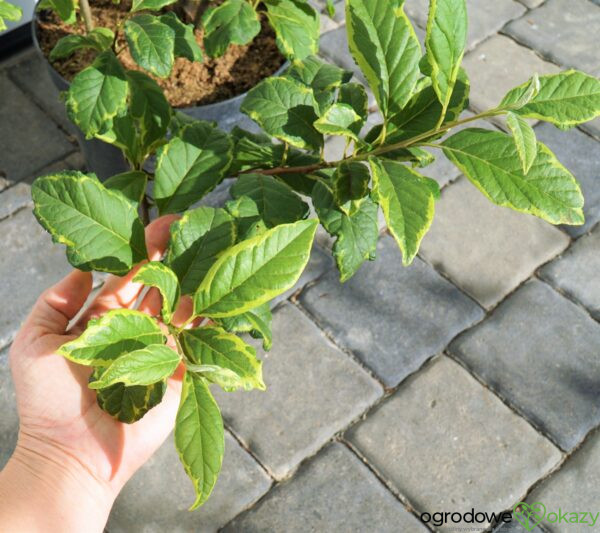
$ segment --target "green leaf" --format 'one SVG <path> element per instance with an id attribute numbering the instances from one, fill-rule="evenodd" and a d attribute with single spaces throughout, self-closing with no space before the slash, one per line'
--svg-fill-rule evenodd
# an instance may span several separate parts
<path id="1" fill-rule="evenodd" d="M 260 168 L 275 168 L 282 165 L 284 161 L 285 147 L 283 144 L 274 144 L 266 135 L 257 135 L 246 131 L 236 126 L 231 133 L 235 141 L 233 162 L 230 168 L 230 173 L 237 174 L 242 171 Z"/>
<path id="2" fill-rule="evenodd" d="M 364 121 L 355 111 L 350 105 L 341 103 L 335 103 L 317 120 L 313 123 L 316 130 L 324 134 L 344 136 L 348 137 L 354 140 L 358 141 L 358 137 Z"/>
<path id="3" fill-rule="evenodd" d="M 363 86 L 357 83 L 345 83 L 340 87 L 337 102 L 341 104 L 348 104 L 364 122 L 367 118 L 368 114 L 368 96 Z"/>
<path id="4" fill-rule="evenodd" d="M 225 210 L 206 207 L 201 207 L 185 212 L 182 217 L 171 225 L 171 235 L 169 247 L 165 262 L 175 273 L 180 281 L 182 294 L 192 294 L 196 290 L 210 268 L 221 253 L 235 243 L 236 235 L 236 228 L 233 220 Z"/>
<path id="5" fill-rule="evenodd" d="M 217 318 L 232 316 L 243 313 L 263 304 L 292 287 L 298 280 L 308 261 L 317 224 L 315 220 L 306 220 L 291 224 L 279 225 L 258 236 L 240 243 L 226 251 L 213 265 L 199 287 L 194 298 L 195 314 Z"/>
<path id="6" fill-rule="evenodd" d="M 76 5 L 74 0 L 47 0 L 49 5 L 52 10 L 56 12 L 63 21 L 68 24 L 74 24 L 76 20 Z"/>
<path id="7" fill-rule="evenodd" d="M 459 72 L 466 45 L 468 21 L 465 0 L 431 0 L 425 41 L 426 51 L 426 56 L 431 72 L 430 77 L 436 94 L 442 106 L 444 113 L 448 107 Z"/>
<path id="8" fill-rule="evenodd" d="M 512 109 L 515 113 L 526 118 L 533 118 L 549 122 L 563 128 L 574 126 L 591 120 L 600 115 L 600 81 L 596 78 L 574 70 L 570 70 L 557 74 L 539 77 L 539 90 L 536 95 L 532 96 L 527 104 L 521 104 L 531 85 L 530 81 L 510 91 L 503 99 L 499 107 Z"/>
<path id="9" fill-rule="evenodd" d="M 138 65 L 160 78 L 165 78 L 170 75 L 174 62 L 175 31 L 168 25 L 161 21 L 159 17 L 147 14 L 142 14 L 126 20 L 125 25 L 125 34 L 132 57 Z"/>
<path id="10" fill-rule="evenodd" d="M 243 196 L 251 198 L 255 203 L 262 219 L 268 228 L 307 218 L 309 211 L 308 205 L 285 184 L 280 182 L 271 176 L 256 174 L 242 174 L 235 182 L 230 191 L 233 198 L 237 199 Z"/>
<path id="11" fill-rule="evenodd" d="M 105 188 L 119 192 L 126 198 L 137 206 L 140 204 L 145 193 L 148 177 L 146 173 L 142 171 L 134 171 L 136 170 L 126 172 L 113 176 L 104 182 Z"/>
<path id="12" fill-rule="evenodd" d="M 261 27 L 258 14 L 246 0 L 225 0 L 222 4 L 208 9 L 203 15 L 204 39 L 204 46 L 207 54 L 211 57 L 221 57 L 225 52 L 230 44 L 246 45 L 260 32 Z"/>
<path id="13" fill-rule="evenodd" d="M 124 69 L 112 51 L 107 51 L 100 54 L 91 65 L 75 76 L 67 93 L 66 100 L 67 111 L 71 120 L 83 131 L 87 138 L 91 138 L 106 126 L 106 122 L 125 110 L 127 103 L 128 87 Z"/>
<path id="14" fill-rule="evenodd" d="M 303 59 L 318 52 L 320 28 L 320 19 L 318 14 L 305 0 L 263 0 L 267 8 L 267 15 L 270 23 L 276 33 L 276 42 L 281 52 L 289 59 Z"/>
<path id="15" fill-rule="evenodd" d="M 146 314 L 138 311 L 127 309 L 119 309 L 109 311 L 97 319 L 90 320 L 86 329 L 80 337 L 61 346 L 57 353 L 80 365 L 107 367 L 120 357 L 128 353 L 156 344 L 164 344 L 166 339 L 159 325 L 153 318 Z"/>
<path id="16" fill-rule="evenodd" d="M 194 363 L 201 365 L 213 365 L 219 367 L 222 371 L 205 374 L 206 379 L 217 384 L 227 391 L 231 391 L 241 388 L 248 390 L 257 389 L 262 390 L 266 389 L 262 376 L 262 362 L 257 359 L 255 349 L 235 335 L 215 326 L 209 326 L 185 331 L 182 336 L 183 346 L 186 354 L 191 358 Z"/>
<path id="17" fill-rule="evenodd" d="M 353 75 L 351 71 L 345 70 L 333 64 L 327 63 L 315 56 L 310 56 L 300 60 L 294 61 L 291 67 L 285 72 L 285 76 L 293 79 L 303 84 L 312 88 L 316 91 L 322 91 L 334 89 L 350 81 Z"/>
<path id="18" fill-rule="evenodd" d="M 240 198 L 226 202 L 227 211 L 235 218 L 237 237 L 237 242 L 243 241 L 264 233 L 267 229 L 266 225 L 261 216 L 256 202 L 247 196 L 241 196 Z"/>
<path id="19" fill-rule="evenodd" d="M 161 22 L 172 28 L 175 33 L 174 50 L 175 57 L 183 57 L 191 61 L 202 62 L 203 58 L 202 50 L 195 38 L 194 28 L 193 24 L 184 24 L 173 12 L 169 12 L 159 17 Z"/>
<path id="20" fill-rule="evenodd" d="M 411 96 L 419 75 L 419 62 L 421 55 L 420 45 L 413 28 L 403 9 L 404 0 L 348 0 L 346 4 L 346 21 L 349 45 L 352 55 L 364 74 L 374 94 L 382 113 L 386 117 L 402 109 Z"/>
<path id="21" fill-rule="evenodd" d="M 154 344 L 123 355 L 116 359 L 97 380 L 90 383 L 88 388 L 95 389 L 102 389 L 118 383 L 122 383 L 128 386 L 141 385 L 147 386 L 164 380 L 173 374 L 182 359 L 179 354 L 164 344 Z"/>
<path id="22" fill-rule="evenodd" d="M 333 176 L 333 194 L 336 204 L 340 206 L 352 200 L 357 200 L 363 198 L 368 193 L 368 187 L 371 177 L 368 169 L 364 164 L 357 162 L 349 162 L 340 164 Z"/>
<path id="23" fill-rule="evenodd" d="M 172 4 L 176 2 L 176 0 L 133 0 L 131 10 L 131 12 L 136 12 L 144 10 L 148 10 L 157 11 L 164 7 Z"/>
<path id="24" fill-rule="evenodd" d="M 535 160 L 537 153 L 537 142 L 535 132 L 525 119 L 509 111 L 506 118 L 508 126 L 512 134 L 521 161 L 524 174 L 528 173 Z"/>
<path id="25" fill-rule="evenodd" d="M 90 33 L 82 35 L 76 34 L 67 35 L 61 38 L 56 44 L 50 53 L 49 57 L 50 61 L 70 56 L 75 51 L 81 49 L 92 49 L 101 52 L 108 50 L 111 46 L 114 40 L 114 35 L 113 31 L 107 28 L 94 28 Z"/>
<path id="26" fill-rule="evenodd" d="M 329 17 L 332 18 L 336 15 L 335 14 L 336 10 L 332 0 L 326 0 L 326 9 Z"/>
<path id="27" fill-rule="evenodd" d="M 316 112 L 318 108 L 312 89 L 285 77 L 272 77 L 265 80 L 249 91 L 241 106 L 241 110 L 260 125 L 266 133 L 299 148 L 318 150 L 323 146 L 323 136 L 314 128 L 313 124 L 318 118 Z"/>
<path id="28" fill-rule="evenodd" d="M 221 325 L 229 332 L 249 333 L 254 338 L 263 338 L 263 349 L 267 351 L 271 349 L 272 343 L 272 333 L 271 329 L 272 315 L 269 304 L 265 304 L 239 315 L 232 317 L 227 317 L 220 320 Z"/>
<path id="29" fill-rule="evenodd" d="M 4 0 L 0 0 L 0 31 L 4 31 L 7 27 L 4 20 L 17 21 L 21 19 L 22 13 L 22 9 L 18 6 L 9 3 Z"/>
<path id="30" fill-rule="evenodd" d="M 159 262 L 154 261 L 143 265 L 138 271 L 133 279 L 134 282 L 139 282 L 145 285 L 157 288 L 161 294 L 162 298 L 162 305 L 161 314 L 163 319 L 167 324 L 171 323 L 172 318 L 179 302 L 180 294 L 180 288 L 177 276 L 170 268 Z"/>
<path id="31" fill-rule="evenodd" d="M 159 150 L 156 167 L 154 195 L 160 214 L 180 212 L 199 200 L 216 186 L 223 178 L 231 162 L 233 148 L 231 139 L 224 133 L 207 122 L 198 121 L 183 129 L 179 136 L 173 138 Z"/>
<path id="32" fill-rule="evenodd" d="M 222 418 L 218 406 L 209 390 L 207 382 L 204 378 L 186 372 L 183 382 L 182 394 L 175 425 L 175 444 L 182 463 L 187 474 L 191 478 L 196 491 L 197 497 L 190 510 L 197 508 L 207 500 L 215 484 L 221 468 L 224 451 L 224 431 Z"/>
<path id="33" fill-rule="evenodd" d="M 537 216 L 554 224 L 563 224 L 581 225 L 584 221 L 583 210 L 583 198 L 579 187 L 575 179 L 546 146 L 538 142 L 537 147 L 537 155 L 527 175 L 523 173 L 522 166 L 514 140 L 509 136 L 499 132 L 473 128 L 464 130 L 447 139 L 442 145 L 445 154 L 493 203 Z"/>
<path id="34" fill-rule="evenodd" d="M 125 114 L 113 118 L 106 121 L 104 129 L 95 134 L 97 138 L 122 150 L 125 156 L 133 166 L 139 166 L 145 158 L 141 151 L 140 140 L 136 126 L 136 122 L 128 110 Z"/>
<path id="35" fill-rule="evenodd" d="M 127 273 L 133 265 L 147 257 L 143 225 L 134 206 L 119 193 L 106 189 L 93 174 L 89 176 L 79 172 L 68 171 L 57 174 L 53 174 L 36 179 L 32 187 L 32 195 L 35 206 L 34 213 L 39 222 L 53 236 L 53 241 L 67 245 L 67 257 L 70 263 L 81 270 L 95 270 L 123 274 Z"/>
<path id="36" fill-rule="evenodd" d="M 400 247 L 403 258 L 403 263 L 406 267 L 412 262 L 418 251 L 422 239 L 431 226 L 434 214 L 435 195 L 431 185 L 427 182 L 434 181 L 423 176 L 401 163 L 370 158 L 370 163 L 372 171 L 374 187 L 373 191 L 375 200 L 382 208 L 388 228 Z"/>
<path id="37" fill-rule="evenodd" d="M 332 251 L 343 283 L 352 277 L 366 260 L 374 260 L 378 236 L 377 205 L 368 197 L 358 202 L 347 212 L 342 211 L 336 208 L 332 191 L 323 182 L 318 182 L 315 186 L 313 193 L 313 201 L 315 209 L 323 226 L 328 233 L 336 238 Z"/>
<path id="38" fill-rule="evenodd" d="M 130 102 L 130 115 L 138 121 L 139 140 L 144 156 L 151 152 L 156 146 L 164 141 L 171 118 L 171 108 L 160 86 L 152 79 L 142 72 L 129 70 L 127 75 L 131 97 Z"/>

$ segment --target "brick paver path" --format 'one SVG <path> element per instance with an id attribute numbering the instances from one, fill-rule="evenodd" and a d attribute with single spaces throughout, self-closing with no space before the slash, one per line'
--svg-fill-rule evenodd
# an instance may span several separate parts
<path id="1" fill-rule="evenodd" d="M 399 252 L 389 235 L 381 238 L 376 262 L 364 266 L 350 282 L 340 285 L 331 257 L 323 251 L 332 244 L 326 233 L 319 233 L 311 263 L 296 289 L 277 302 L 274 317 L 274 349 L 263 357 L 267 392 L 217 394 L 227 426 L 224 468 L 212 498 L 199 512 L 187 513 L 193 489 L 179 465 L 171 440 L 128 484 L 115 505 L 108 526 L 108 532 L 247 531 L 451 531 L 455 524 L 425 526 L 419 519 L 422 512 L 509 511 L 517 501 L 543 502 L 549 511 L 600 511 L 600 227 L 600 124 L 599 120 L 565 133 L 541 124 L 536 133 L 580 179 L 586 198 L 586 226 L 557 229 L 540 220 L 491 205 L 443 158 L 424 171 L 443 186 L 435 223 L 412 267 L 402 269 Z M 14 448 L 18 424 L 6 356 L 13 335 L 38 294 L 69 271 L 61 246 L 54 246 L 32 216 L 28 185 L 35 176 L 62 168 L 83 168 L 84 162 L 40 59 L 30 48 L 0 64 L 0 235 L 0 413 L 0 468 Z M 599 76 L 600 0 L 468 0 L 472 22 L 465 64 L 472 81 L 471 112 L 495 105 L 509 88 L 526 80 L 535 71 L 542 75 L 573 66 Z M 346 47 L 343 2 L 338 2 L 335 20 L 323 17 L 322 57 L 357 71 Z M 406 8 L 423 40 L 427 0 L 406 0 Z M 543 522 L 544 531 L 563 532 L 588 531 L 587 526 Z M 340 150 L 339 143 L 331 140 L 326 151 L 332 158 Z M 516 522 L 497 531 L 525 531 Z M 479 122 L 478 127 L 501 128 L 503 123 Z M 483 532 L 489 525 L 461 524 Z"/>

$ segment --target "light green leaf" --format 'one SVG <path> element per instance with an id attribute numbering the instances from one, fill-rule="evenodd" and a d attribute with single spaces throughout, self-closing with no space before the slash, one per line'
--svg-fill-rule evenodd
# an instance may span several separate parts
<path id="1" fill-rule="evenodd" d="M 285 184 L 270 176 L 258 174 L 243 174 L 236 181 L 230 191 L 231 195 L 235 199 L 245 196 L 253 200 L 262 219 L 268 228 L 283 224 L 289 223 L 306 218 L 309 212 L 308 205 Z"/>
<path id="2" fill-rule="evenodd" d="M 195 314 L 217 318 L 232 316 L 246 312 L 265 303 L 294 286 L 305 267 L 308 261 L 317 224 L 315 219 L 277 226 L 260 235 L 239 243 L 225 252 L 213 265 L 203 280 L 194 297 Z"/>
<path id="3" fill-rule="evenodd" d="M 281 52 L 289 59 L 303 59 L 318 52 L 318 48 L 320 29 L 320 21 L 319 14 L 304 0 L 263 0 L 267 8 L 267 15 L 270 23 L 276 33 L 276 42 Z"/>
<path id="4" fill-rule="evenodd" d="M 516 98 L 514 102 L 506 105 L 505 109 L 510 109 L 512 110 L 519 109 L 530 102 L 539 92 L 541 86 L 538 74 L 536 73 L 529 81 L 527 86 L 520 96 Z"/>
<path id="5" fill-rule="evenodd" d="M 123 355 L 116 359 L 97 380 L 90 383 L 88 388 L 95 389 L 102 389 L 120 383 L 130 386 L 138 385 L 143 386 L 151 385 L 164 380 L 173 374 L 181 360 L 181 356 L 175 351 L 163 344 L 154 344 Z"/>
<path id="6" fill-rule="evenodd" d="M 104 182 L 105 188 L 116 191 L 118 191 L 126 198 L 137 206 L 141 202 L 145 192 L 148 178 L 147 174 L 142 171 L 134 171 L 136 170 L 123 173 L 113 176 Z"/>
<path id="7" fill-rule="evenodd" d="M 74 0 L 47 0 L 49 5 L 52 10 L 56 12 L 63 21 L 68 24 L 74 24 L 76 20 L 76 4 Z"/>
<path id="8" fill-rule="evenodd" d="M 350 105 L 341 103 L 335 103 L 317 120 L 313 123 L 316 130 L 324 134 L 344 136 L 348 137 L 354 140 L 358 141 L 358 137 L 364 121 L 355 111 Z"/>
<path id="9" fill-rule="evenodd" d="M 159 150 L 157 159 L 154 195 L 160 214 L 180 212 L 199 200 L 216 186 L 223 178 L 231 162 L 233 148 L 231 139 L 224 133 L 207 122 L 197 121 L 183 129 L 179 136 L 173 138 Z"/>
<path id="10" fill-rule="evenodd" d="M 113 31 L 107 28 L 94 28 L 90 33 L 81 35 L 77 34 L 66 35 L 58 41 L 50 53 L 49 58 L 52 61 L 69 56 L 78 49 L 93 49 L 99 52 L 103 52 L 111 47 L 114 40 L 114 35 Z"/>
<path id="11" fill-rule="evenodd" d="M 499 132 L 474 128 L 470 128 L 457 133 L 442 143 L 444 153 L 493 203 L 537 216 L 554 224 L 563 224 L 581 225 L 584 221 L 583 210 L 583 196 L 575 179 L 546 146 L 538 142 L 537 147 L 537 155 L 527 175 L 523 173 L 522 166 L 514 140 L 509 136 Z"/>
<path id="12" fill-rule="evenodd" d="M 207 500 L 215 484 L 221 468 L 224 451 L 224 431 L 222 418 L 218 406 L 209 390 L 207 382 L 204 378 L 186 372 L 183 382 L 182 394 L 175 425 L 175 444 L 182 463 L 187 474 L 191 478 L 196 491 L 197 497 L 190 510 L 197 508 Z"/>
<path id="13" fill-rule="evenodd" d="M 236 235 L 236 228 L 233 220 L 225 210 L 206 207 L 201 207 L 185 212 L 182 217 L 171 225 L 171 235 L 169 247 L 165 263 L 176 273 L 181 285 L 182 294 L 192 294 L 196 290 L 210 268 L 221 253 L 235 243 Z"/>
<path id="14" fill-rule="evenodd" d="M 326 0 L 326 9 L 329 17 L 332 18 L 336 15 L 335 14 L 336 10 L 332 0 Z"/>
<path id="15" fill-rule="evenodd" d="M 434 214 L 435 195 L 429 181 L 434 181 L 423 176 L 401 163 L 370 158 L 374 186 L 373 191 L 375 200 L 382 208 L 388 228 L 401 249 L 403 258 L 403 263 L 406 267 L 412 262 L 418 251 L 422 239 L 431 226 Z"/>
<path id="16" fill-rule="evenodd" d="M 334 89 L 350 81 L 353 75 L 351 71 L 345 70 L 335 65 L 323 61 L 315 56 L 310 56 L 300 60 L 296 60 L 289 69 L 285 72 L 285 76 L 293 79 L 303 84 L 312 88 L 316 91 L 322 91 Z"/>
<path id="17" fill-rule="evenodd" d="M 333 176 L 333 193 L 336 204 L 340 206 L 352 200 L 358 200 L 366 196 L 371 177 L 368 168 L 363 164 L 359 162 L 350 162 L 346 163 L 342 163 L 336 170 Z"/>
<path id="18" fill-rule="evenodd" d="M 173 67 L 174 59 L 175 31 L 168 25 L 162 22 L 159 17 L 147 14 L 143 14 L 132 17 L 125 22 L 125 34 L 132 57 L 138 65 L 160 78 L 165 78 L 169 76 Z"/>
<path id="19" fill-rule="evenodd" d="M 248 333 L 254 338 L 263 338 L 263 349 L 267 351 L 271 349 L 272 343 L 272 333 L 271 329 L 272 315 L 269 304 L 265 304 L 237 316 L 224 318 L 219 321 L 226 330 L 232 332 Z"/>
<path id="20" fill-rule="evenodd" d="M 421 55 L 420 45 L 413 28 L 404 11 L 403 4 L 405 0 L 348 0 L 346 4 L 346 22 L 350 51 L 361 69 L 374 93 L 382 114 L 386 117 L 402 109 L 411 96 L 419 75 L 418 65 Z"/>
<path id="21" fill-rule="evenodd" d="M 508 126 L 512 134 L 521 161 L 524 174 L 528 173 L 535 160 L 537 153 L 537 142 L 535 132 L 525 119 L 509 111 L 506 118 Z"/>
<path id="22" fill-rule="evenodd" d="M 203 58 L 202 50 L 195 38 L 194 28 L 193 24 L 184 24 L 172 11 L 160 16 L 160 21 L 173 29 L 175 33 L 174 50 L 175 57 L 184 57 L 191 61 L 202 62 Z"/>
<path id="23" fill-rule="evenodd" d="M 256 202 L 247 196 L 242 196 L 239 198 L 226 202 L 226 209 L 235 219 L 237 238 L 237 243 L 264 233 L 267 229 L 266 225 L 261 216 Z"/>
<path id="24" fill-rule="evenodd" d="M 265 80 L 249 91 L 240 109 L 260 125 L 268 134 L 299 148 L 319 150 L 323 144 L 323 136 L 314 128 L 313 124 L 318 118 L 316 112 L 318 108 L 312 89 L 290 79 L 282 77 L 272 77 Z"/>
<path id="25" fill-rule="evenodd" d="M 430 0 L 430 6 L 425 43 L 426 49 L 426 56 L 431 72 L 430 77 L 436 94 L 442 106 L 442 114 L 445 114 L 449 104 L 459 72 L 466 45 L 468 22 L 466 5 L 465 0 Z"/>
<path id="26" fill-rule="evenodd" d="M 161 314 L 163 319 L 167 324 L 171 323 L 172 318 L 179 302 L 180 294 L 180 286 L 176 275 L 170 268 L 159 262 L 154 261 L 143 265 L 138 271 L 133 279 L 134 282 L 139 282 L 145 285 L 157 288 L 161 294 L 162 298 L 162 305 Z"/>
<path id="27" fill-rule="evenodd" d="M 118 309 L 107 312 L 99 318 L 90 321 L 86 329 L 80 337 L 61 346 L 57 353 L 65 357 L 71 361 L 82 365 L 106 367 L 111 365 L 117 359 L 123 355 L 154 344 L 164 344 L 166 339 L 159 325 L 153 318 L 146 314 L 138 311 L 127 309 Z"/>
<path id="28" fill-rule="evenodd" d="M 530 81 L 510 91 L 503 99 L 500 107 L 512 109 L 515 113 L 526 118 L 533 118 L 549 122 L 563 128 L 570 127 L 589 121 L 600 115 L 600 81 L 596 78 L 575 70 L 570 70 L 557 74 L 539 77 L 539 90 L 535 96 L 531 97 L 528 103 L 521 105 L 523 98 L 532 83 Z"/>
<path id="29" fill-rule="evenodd" d="M 225 0 L 222 4 L 210 8 L 205 12 L 202 20 L 205 33 L 204 38 L 204 46 L 207 54 L 211 57 L 221 57 L 225 52 L 230 44 L 246 45 L 260 32 L 261 27 L 258 14 L 247 0 Z"/>
<path id="30" fill-rule="evenodd" d="M 340 86 L 337 103 L 350 105 L 359 117 L 365 121 L 368 115 L 368 96 L 363 86 L 357 83 L 346 83 Z"/>
<path id="31" fill-rule="evenodd" d="M 67 258 L 72 265 L 81 270 L 95 270 L 123 274 L 127 273 L 134 264 L 147 257 L 143 225 L 134 206 L 119 193 L 106 189 L 93 174 L 89 176 L 79 172 L 68 171 L 57 174 L 53 174 L 36 179 L 32 187 L 32 195 L 35 206 L 34 213 L 39 222 L 53 236 L 53 241 L 67 245 Z"/>
<path id="32" fill-rule="evenodd" d="M 112 51 L 107 51 L 100 54 L 91 65 L 75 76 L 67 93 L 66 100 L 67 111 L 72 121 L 83 131 L 87 138 L 91 138 L 106 126 L 106 122 L 125 110 L 127 103 L 128 87 L 124 69 Z"/>
<path id="33" fill-rule="evenodd" d="M 21 19 L 22 13 L 22 9 L 18 6 L 16 6 L 3 0 L 0 0 L 0 31 L 4 31 L 7 27 L 5 20 L 13 21 L 17 21 Z"/>
<path id="34" fill-rule="evenodd" d="M 131 12 L 136 12 L 144 10 L 148 10 L 157 11 L 164 7 L 172 4 L 176 2 L 176 0 L 133 0 L 131 10 Z"/>
<path id="35" fill-rule="evenodd" d="M 241 388 L 248 390 L 257 389 L 262 390 L 266 389 L 262 376 L 262 362 L 257 359 L 255 349 L 247 344 L 234 334 L 214 325 L 185 331 L 182 336 L 183 345 L 186 355 L 195 363 L 199 365 L 216 365 L 221 371 L 208 373 L 204 376 L 207 380 L 217 384 L 227 391 L 231 391 Z"/>

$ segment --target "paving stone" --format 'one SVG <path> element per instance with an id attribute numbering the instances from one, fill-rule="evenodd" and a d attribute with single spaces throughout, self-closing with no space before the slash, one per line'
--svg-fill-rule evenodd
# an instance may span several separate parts
<path id="1" fill-rule="evenodd" d="M 591 121 L 580 126 L 582 129 L 600 141 L 600 117 Z"/>
<path id="2" fill-rule="evenodd" d="M 0 123 L 4 132 L 11 132 L 0 137 L 0 152 L 2 156 L 0 168 L 6 174 L 6 178 L 15 181 L 25 178 L 51 162 L 61 158 L 73 151 L 74 147 L 61 132 L 55 123 L 50 120 L 45 114 L 23 95 L 23 94 L 4 74 L 0 74 L 0 93 L 3 97 L 0 101 Z"/>
<path id="3" fill-rule="evenodd" d="M 196 531 L 204 533 L 215 532 L 242 511 L 251 505 L 267 492 L 271 484 L 271 480 L 248 453 L 226 432 L 225 437 L 225 452 L 222 470 L 213 492 L 209 499 L 199 510 L 191 512 L 187 510 L 193 501 L 194 492 L 192 484 L 181 466 L 171 435 L 157 452 L 135 475 L 126 485 L 114 504 L 107 526 L 109 533 L 130 533 L 134 532 L 159 533 L 166 531 L 178 533 Z"/>
<path id="4" fill-rule="evenodd" d="M 509 21 L 521 16 L 526 10 L 523 6 L 512 0 L 494 0 L 493 5 L 484 0 L 467 0 L 467 8 L 469 16 L 469 28 L 467 45 L 469 49 L 474 47 L 478 43 L 499 30 Z M 422 28 L 426 28 L 429 8 L 429 0 L 408 0 L 405 5 L 407 14 Z"/>
<path id="5" fill-rule="evenodd" d="M 256 506 L 239 517 L 223 529 L 223 533 L 284 532 L 352 531 L 404 532 L 413 533 L 427 531 L 377 479 L 359 459 L 342 444 L 333 443 L 302 467 L 292 479 L 277 486 Z"/>
<path id="6" fill-rule="evenodd" d="M 600 219 L 600 143 L 577 129 L 573 129 L 567 132 L 562 131 L 549 124 L 541 124 L 535 129 L 538 139 L 549 147 L 556 155 L 563 165 L 569 169 L 580 183 L 585 200 L 584 206 L 585 224 L 581 226 L 563 226 L 564 230 L 574 237 L 581 235 L 590 230 Z"/>
<path id="7" fill-rule="evenodd" d="M 543 502 L 547 509 L 546 518 L 541 524 L 553 533 L 569 533 L 575 531 L 580 532 L 597 529 L 600 518 L 596 516 L 600 499 L 600 432 L 596 431 L 565 463 L 559 470 L 537 487 L 527 499 L 528 503 Z M 594 528 L 590 524 L 548 523 L 549 513 L 557 513 L 560 508 L 564 514 L 574 512 L 592 512 L 597 521 Z M 589 514 L 586 520 L 590 521 Z"/>
<path id="8" fill-rule="evenodd" d="M 530 530 L 525 529 L 515 518 L 511 522 L 507 523 L 501 525 L 492 532 L 495 533 L 544 533 L 544 531 L 537 526 Z"/>
<path id="9" fill-rule="evenodd" d="M 0 470 L 2 469 L 12 454 L 17 440 L 19 421 L 16 406 L 14 388 L 8 361 L 8 348 L 0 351 L 0 412 L 2 412 L 2 416 L 0 416 Z"/>
<path id="10" fill-rule="evenodd" d="M 1 194 L 0 199 L 0 220 L 10 216 L 11 214 L 24 207 L 31 204 L 31 199 L 30 186 L 23 183 L 19 183 L 5 190 L 0 190 Z"/>
<path id="11" fill-rule="evenodd" d="M 463 65 L 471 79 L 470 107 L 479 112 L 488 110 L 498 105 L 509 90 L 527 81 L 535 73 L 541 75 L 557 73 L 561 70 L 556 66 L 539 58 L 534 52 L 516 43 L 507 37 L 499 35 L 495 35 L 480 45 L 474 50 L 466 55 Z"/>
<path id="12" fill-rule="evenodd" d="M 542 277 L 584 305 L 596 319 L 600 321 L 600 283 L 598 283 L 598 272 L 600 272 L 600 225 L 592 234 L 581 237 L 564 255 L 543 268 L 541 272 Z"/>
<path id="13" fill-rule="evenodd" d="M 600 8 L 590 4 L 589 0 L 547 0 L 542 6 L 530 12 L 524 17 L 509 24 L 506 28 L 506 32 L 522 43 L 538 51 L 545 57 L 565 67 L 575 67 L 596 76 L 600 74 L 600 64 L 598 57 L 597 41 L 593 36 L 600 35 Z"/>
<path id="14" fill-rule="evenodd" d="M 0 222 L 0 233 L 2 237 L 2 245 L 4 252 L 0 254 L 0 301 L 5 302 L 0 308 L 0 348 L 8 343 L 43 290 L 55 283 L 70 271 L 65 255 L 64 246 L 52 244 L 51 238 L 36 221 L 30 209 L 23 209 L 14 215 Z"/>
<path id="15" fill-rule="evenodd" d="M 393 396 L 382 404 L 363 421 L 348 432 L 348 438 L 383 477 L 393 484 L 419 512 L 465 512 L 473 509 L 477 512 L 500 512 L 511 507 L 534 482 L 556 465 L 561 458 L 559 450 L 507 407 L 456 363 L 442 355 L 425 369 L 409 379 Z M 483 531 L 485 524 L 451 523 L 441 526 L 439 531 L 455 531 L 458 526 L 469 526 Z"/>
<path id="16" fill-rule="evenodd" d="M 359 68 L 355 62 L 349 50 L 345 24 L 336 29 L 322 34 L 320 38 L 320 54 L 342 67 L 353 72 L 363 83 L 366 83 L 364 78 Z"/>
<path id="17" fill-rule="evenodd" d="M 273 318 L 273 350 L 264 357 L 263 372 L 267 390 L 230 394 L 215 391 L 225 419 L 232 429 L 278 480 L 286 476 L 306 457 L 315 453 L 337 432 L 341 430 L 362 413 L 382 395 L 382 389 L 358 364 L 331 344 L 317 327 L 299 310 L 288 302 L 277 308 Z"/>
<path id="18" fill-rule="evenodd" d="M 376 373 L 388 387 L 393 387 L 421 366 L 424 361 L 444 349 L 453 337 L 482 318 L 482 309 L 422 261 L 417 258 L 410 267 L 402 267 L 400 250 L 390 236 L 382 236 L 377 246 L 377 260 L 364 266 L 356 275 L 344 284 L 339 283 L 337 271 L 328 272 L 318 283 L 303 292 L 300 299 L 301 303 L 341 346 L 348 348 Z"/>
<path id="19" fill-rule="evenodd" d="M 537 7 L 542 4 L 545 0 L 517 0 L 519 1 L 524 5 L 530 9 Z"/>
<path id="20" fill-rule="evenodd" d="M 497 308 L 489 319 L 461 336 L 448 349 L 464 362 L 486 383 L 536 425 L 544 430 L 565 450 L 570 450 L 580 442 L 588 431 L 600 423 L 600 407 L 597 400 L 600 395 L 600 325 L 589 317 L 587 313 L 540 281 L 534 280 L 527 283 Z"/>
<path id="21" fill-rule="evenodd" d="M 473 297 L 486 308 L 491 308 L 533 274 L 538 266 L 550 260 L 564 250 L 569 244 L 569 239 L 563 232 L 538 218 L 494 205 L 473 185 L 466 178 L 462 178 L 443 190 L 441 200 L 437 202 L 434 223 L 422 243 L 420 253 L 435 269 L 444 273 L 462 289 Z"/>

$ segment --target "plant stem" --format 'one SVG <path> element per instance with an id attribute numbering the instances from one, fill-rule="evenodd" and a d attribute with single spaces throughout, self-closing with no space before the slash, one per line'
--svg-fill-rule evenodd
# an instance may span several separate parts
<path id="1" fill-rule="evenodd" d="M 148 197 L 144 194 L 141 204 L 140 203 L 141 216 L 144 226 L 147 226 L 150 222 L 150 205 L 148 199 Z"/>
<path id="2" fill-rule="evenodd" d="M 197 10 L 196 10 L 193 22 L 194 28 L 198 29 L 200 25 L 202 17 L 208 6 L 210 0 L 201 0 L 199 1 Z"/>
<path id="3" fill-rule="evenodd" d="M 91 32 L 94 27 L 90 6 L 88 0 L 80 0 L 80 7 L 84 22 L 86 30 L 86 34 Z"/>

